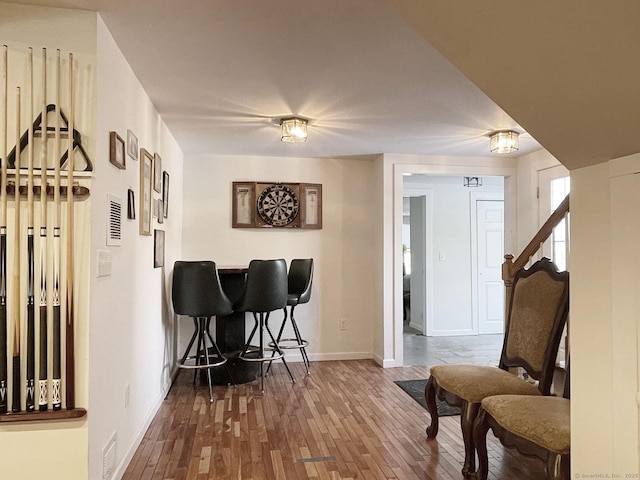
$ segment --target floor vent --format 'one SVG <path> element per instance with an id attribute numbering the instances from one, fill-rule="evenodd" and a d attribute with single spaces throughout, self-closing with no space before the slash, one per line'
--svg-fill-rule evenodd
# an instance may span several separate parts
<path id="1" fill-rule="evenodd" d="M 117 444 L 117 434 L 114 432 L 111 438 L 108 442 L 103 449 L 103 480 L 112 480 L 116 469 L 117 452 L 116 448 Z"/>
<path id="2" fill-rule="evenodd" d="M 335 457 L 333 456 L 327 456 L 323 457 L 318 457 L 300 458 L 295 461 L 298 463 L 321 462 L 331 462 L 335 461 Z"/>

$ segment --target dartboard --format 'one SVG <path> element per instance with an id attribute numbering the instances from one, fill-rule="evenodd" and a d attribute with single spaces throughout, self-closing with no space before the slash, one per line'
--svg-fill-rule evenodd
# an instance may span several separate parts
<path id="1" fill-rule="evenodd" d="M 265 188 L 260 195 L 257 201 L 257 207 L 259 215 L 268 225 L 277 226 L 284 226 L 289 224 L 297 217 L 299 209 L 299 202 L 296 193 L 288 186 L 281 184 L 273 184 Z"/>

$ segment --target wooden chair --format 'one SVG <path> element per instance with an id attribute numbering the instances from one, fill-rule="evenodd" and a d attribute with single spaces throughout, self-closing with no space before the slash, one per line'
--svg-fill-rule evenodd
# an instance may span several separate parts
<path id="1" fill-rule="evenodd" d="M 565 379 L 563 397 L 543 396 L 502 395 L 485 398 L 482 402 L 474 427 L 474 440 L 478 454 L 479 465 L 475 476 L 476 480 L 487 480 L 488 472 L 488 460 L 486 444 L 486 436 L 489 429 L 493 430 L 494 434 L 504 446 L 515 448 L 523 455 L 536 457 L 546 463 L 547 478 L 551 480 L 569 480 L 570 476 L 570 389 L 569 372 L 568 367 Z"/>
<path id="2" fill-rule="evenodd" d="M 461 408 L 461 427 L 465 450 L 465 457 L 462 473 L 466 479 L 475 471 L 475 449 L 473 437 L 473 425 L 483 399 L 490 396 L 504 394 L 527 395 L 549 395 L 561 336 L 568 315 L 569 279 L 568 272 L 559 273 L 553 262 L 544 257 L 529 268 L 518 271 L 514 278 L 509 305 L 504 341 L 498 368 L 492 366 L 447 364 L 433 367 L 425 389 L 425 395 L 431 422 L 427 429 L 427 438 L 434 439 L 438 432 L 438 415 L 436 405 L 436 397 Z M 536 385 L 508 371 L 517 368 L 523 369 L 531 379 L 538 381 Z"/>

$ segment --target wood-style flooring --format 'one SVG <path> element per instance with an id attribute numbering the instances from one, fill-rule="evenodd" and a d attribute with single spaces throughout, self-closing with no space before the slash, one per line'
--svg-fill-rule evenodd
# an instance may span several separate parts
<path id="1" fill-rule="evenodd" d="M 281 363 L 275 364 L 266 382 L 266 394 L 260 396 L 259 381 L 234 387 L 214 387 L 215 401 L 210 403 L 206 384 L 192 385 L 192 375 L 182 372 L 152 423 L 124 475 L 123 480 L 240 479 L 400 479 L 462 480 L 463 447 L 458 416 L 441 418 L 439 436 L 434 440 L 427 440 L 425 430 L 428 419 L 428 412 L 398 387 L 393 381 L 428 377 L 428 366 L 383 369 L 371 360 L 311 362 L 311 376 L 306 376 L 301 363 L 290 364 L 296 383 L 292 385 Z M 490 479 L 519 480 L 538 480 L 545 477 L 543 462 L 523 457 L 501 446 L 489 431 Z"/>

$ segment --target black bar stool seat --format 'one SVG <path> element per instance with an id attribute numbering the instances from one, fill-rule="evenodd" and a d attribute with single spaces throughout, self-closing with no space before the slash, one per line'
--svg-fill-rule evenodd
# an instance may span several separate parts
<path id="1" fill-rule="evenodd" d="M 227 364 L 227 359 L 220 350 L 209 329 L 212 317 L 228 315 L 233 312 L 232 304 L 222 289 L 215 261 L 177 261 L 174 265 L 172 288 L 172 300 L 175 313 L 192 317 L 194 322 L 194 332 L 182 357 L 177 363 L 178 369 L 194 369 L 194 382 L 197 370 L 206 370 L 210 396 L 210 401 L 213 402 L 213 395 L 210 369 L 216 367 L 224 365 L 233 384 L 233 378 Z M 195 343 L 195 353 L 190 354 Z"/>
<path id="2" fill-rule="evenodd" d="M 286 262 L 282 259 L 275 260 L 252 260 L 249 265 L 244 291 L 233 307 L 235 311 L 251 312 L 255 323 L 243 350 L 238 357 L 242 360 L 252 362 L 260 362 L 261 390 L 264 395 L 264 380 L 265 376 L 264 363 L 281 358 L 292 381 L 295 382 L 284 357 L 284 352 L 278 345 L 268 323 L 270 313 L 277 310 L 284 309 L 287 303 L 288 286 Z M 265 342 L 265 331 L 274 346 L 268 346 Z M 258 345 L 250 344 L 258 334 Z"/>
<path id="3" fill-rule="evenodd" d="M 290 314 L 288 314 L 286 305 L 284 309 L 284 318 L 278 334 L 276 342 L 279 348 L 284 350 L 289 349 L 300 349 L 301 354 L 307 371 L 307 375 L 310 375 L 310 366 L 306 348 L 309 344 L 308 340 L 303 339 L 301 335 L 294 316 L 294 308 L 300 304 L 309 303 L 313 278 L 314 264 L 313 259 L 293 259 L 290 264 L 288 276 L 288 285 L 287 306 L 290 307 Z M 283 332 L 287 322 L 289 318 L 294 334 L 294 338 L 282 338 Z M 269 346 L 274 347 L 273 342 Z"/>

